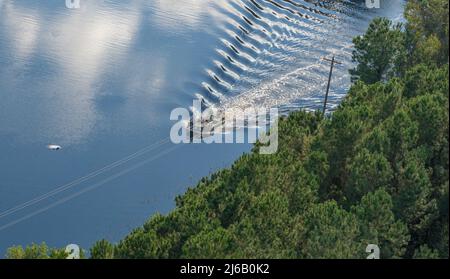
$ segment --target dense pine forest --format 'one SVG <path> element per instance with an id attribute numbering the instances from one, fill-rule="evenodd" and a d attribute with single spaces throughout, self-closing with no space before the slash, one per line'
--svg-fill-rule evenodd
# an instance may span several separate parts
<path id="1" fill-rule="evenodd" d="M 260 155 L 256 144 L 252 153 L 244 155 L 230 167 L 204 179 L 176 200 L 176 208 L 167 215 L 156 215 L 116 244 L 103 240 L 96 243 L 87 254 L 94 258 L 367 258 L 366 248 L 369 243 L 380 246 L 381 258 L 448 258 L 449 236 L 449 101 L 448 97 L 449 25 L 448 0 L 412 0 L 407 2 L 405 13 L 406 23 L 396 24 L 380 17 L 373 21 L 364 35 L 354 39 L 355 49 L 353 55 L 356 67 L 351 70 L 353 84 L 347 96 L 335 112 L 325 117 L 320 113 L 295 112 L 279 120 L 280 146 L 275 155 Z M 10 258 L 65 258 L 63 250 L 49 248 L 43 244 L 10 248 L 6 256 Z"/>

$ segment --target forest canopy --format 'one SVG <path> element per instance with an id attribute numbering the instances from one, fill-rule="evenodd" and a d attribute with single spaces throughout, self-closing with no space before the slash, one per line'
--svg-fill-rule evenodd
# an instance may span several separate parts
<path id="1" fill-rule="evenodd" d="M 245 154 L 228 169 L 224 169 L 204 179 L 176 200 L 176 208 L 167 215 L 157 214 L 116 244 L 101 239 L 90 250 L 90 257 L 96 259 L 127 258 L 367 258 L 366 248 L 369 243 L 380 246 L 382 258 L 448 258 L 449 232 L 449 168 L 448 31 L 448 0 L 412 0 L 407 3 L 405 11 L 406 24 L 395 24 L 383 17 L 373 20 L 365 34 L 354 39 L 355 50 L 352 56 L 357 66 L 350 71 L 354 82 L 345 99 L 328 118 L 319 113 L 295 112 L 279 120 L 279 151 L 273 155 L 259 155 L 257 144 L 250 154 Z M 7 258 L 56 258 L 64 256 L 62 251 L 48 248 L 44 244 L 9 248 Z"/>

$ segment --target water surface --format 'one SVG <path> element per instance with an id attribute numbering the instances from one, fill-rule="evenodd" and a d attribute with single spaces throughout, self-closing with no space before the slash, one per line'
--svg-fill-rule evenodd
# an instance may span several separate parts
<path id="1" fill-rule="evenodd" d="M 81 0 L 81 9 L 67 9 L 64 0 L 0 0 L 0 255 L 11 245 L 46 241 L 49 245 L 61 247 L 73 242 L 87 248 L 96 240 L 104 238 L 115 242 L 156 212 L 167 213 L 174 205 L 173 198 L 199 179 L 220 168 L 228 166 L 241 154 L 250 150 L 250 145 L 191 145 L 175 146 L 166 141 L 172 122 L 168 119 L 172 108 L 191 106 L 194 99 L 203 98 L 209 105 L 223 108 L 256 106 L 277 106 L 285 110 L 302 108 L 317 109 L 322 102 L 329 66 L 322 58 L 334 55 L 344 64 L 336 68 L 330 99 L 330 108 L 337 105 L 349 86 L 348 70 L 351 66 L 351 39 L 364 31 L 371 19 L 376 16 L 386 16 L 400 20 L 404 1 L 382 1 L 381 9 L 367 10 L 363 1 L 265 0 Z M 47 151 L 47 144 L 59 144 L 64 148 L 57 152 Z"/>

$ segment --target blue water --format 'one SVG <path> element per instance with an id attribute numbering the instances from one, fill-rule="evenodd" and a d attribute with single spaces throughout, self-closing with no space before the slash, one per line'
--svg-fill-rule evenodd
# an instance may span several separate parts
<path id="1" fill-rule="evenodd" d="M 317 109 L 322 101 L 329 65 L 320 58 L 334 56 L 344 64 L 336 68 L 330 99 L 330 109 L 339 103 L 349 86 L 348 70 L 351 66 L 351 38 L 363 32 L 374 16 L 386 16 L 401 21 L 403 1 L 382 1 L 381 9 L 366 10 L 363 1 L 269 0 L 81 0 L 81 9 L 67 9 L 64 0 L 0 0 L 0 256 L 12 245 L 46 242 L 51 246 L 62 247 L 73 242 L 85 248 L 101 238 L 117 241 L 156 212 L 166 213 L 174 207 L 174 199 L 201 178 L 220 168 L 229 166 L 237 157 L 251 148 L 249 144 L 193 145 L 176 146 L 167 141 L 172 123 L 169 119 L 170 111 L 177 107 L 190 108 L 194 99 L 203 98 L 211 106 L 226 108 L 256 106 L 277 106 L 287 111 L 300 108 Z M 49 143 L 63 146 L 61 151 L 53 152 L 45 148 Z"/>

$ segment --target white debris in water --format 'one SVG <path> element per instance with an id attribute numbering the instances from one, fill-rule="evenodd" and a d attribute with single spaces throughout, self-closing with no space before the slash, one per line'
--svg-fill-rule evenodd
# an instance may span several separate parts
<path id="1" fill-rule="evenodd" d="M 62 147 L 58 145 L 51 144 L 47 146 L 48 149 L 54 151 L 61 150 L 62 148 Z"/>

